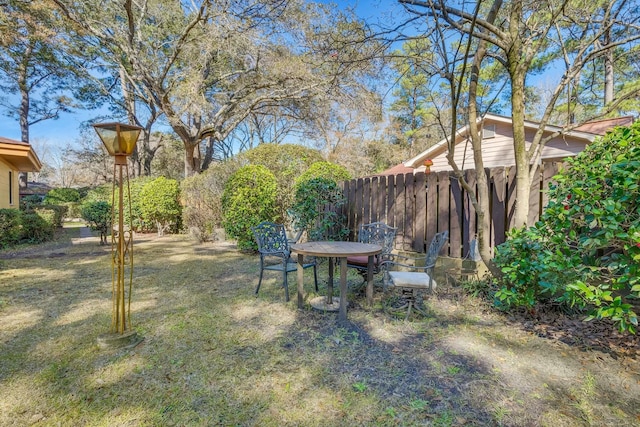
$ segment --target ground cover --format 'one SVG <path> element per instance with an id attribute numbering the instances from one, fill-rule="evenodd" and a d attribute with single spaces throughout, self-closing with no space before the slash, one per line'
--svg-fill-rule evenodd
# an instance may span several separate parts
<path id="1" fill-rule="evenodd" d="M 135 241 L 135 290 L 132 307 L 134 327 L 146 340 L 129 351 L 100 351 L 95 338 L 109 327 L 110 315 L 109 248 L 99 246 L 97 237 L 81 238 L 76 228 L 70 236 L 45 245 L 0 252 L 0 425 L 113 426 L 218 425 L 431 426 L 640 426 L 640 367 L 637 338 L 619 337 L 599 329 L 596 339 L 582 323 L 567 316 L 539 313 L 535 319 L 500 315 L 456 286 L 440 286 L 440 292 L 428 301 L 431 316 L 405 323 L 383 312 L 381 301 L 388 296 L 377 289 L 374 308 L 365 307 L 358 274 L 349 275 L 352 292 L 347 324 L 337 324 L 335 314 L 296 309 L 295 298 L 286 304 L 277 273 L 269 274 L 257 298 L 253 295 L 258 273 L 258 257 L 238 252 L 233 245 L 224 242 L 195 244 L 185 236 L 141 236 Z M 319 268 L 321 286 L 326 282 L 326 263 Z M 311 279 L 305 290 L 313 297 Z"/>

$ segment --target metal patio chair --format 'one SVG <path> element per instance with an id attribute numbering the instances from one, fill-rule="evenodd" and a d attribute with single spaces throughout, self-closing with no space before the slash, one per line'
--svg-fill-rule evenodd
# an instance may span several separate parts
<path id="1" fill-rule="evenodd" d="M 283 275 L 283 286 L 285 290 L 286 301 L 289 301 L 288 281 L 287 277 L 290 272 L 297 271 L 297 264 L 291 257 L 291 252 L 289 248 L 289 241 L 287 237 L 284 225 L 270 222 L 263 222 L 252 228 L 252 232 L 257 243 L 260 256 L 260 272 L 259 281 L 255 291 L 256 296 L 258 293 L 262 282 L 264 270 L 282 271 Z M 315 288 L 318 292 L 316 261 L 303 264 L 303 268 L 308 268 L 313 267 L 314 273 Z"/>
<path id="2" fill-rule="evenodd" d="M 373 273 L 376 274 L 380 273 L 383 262 L 390 259 L 394 244 L 397 229 L 382 222 L 376 222 L 368 224 L 364 224 L 359 227 L 358 238 L 358 242 L 365 243 L 376 244 L 382 246 L 382 252 L 374 257 Z M 366 279 L 368 264 L 368 256 L 351 256 L 347 258 L 347 267 L 354 268 Z"/>
<path id="3" fill-rule="evenodd" d="M 412 308 L 426 316 L 426 312 L 415 305 L 419 291 L 430 293 L 434 291 L 437 285 L 434 279 L 434 271 L 437 259 L 448 238 L 448 230 L 435 235 L 430 244 L 426 256 L 420 257 L 408 257 L 399 255 L 395 255 L 393 260 L 384 261 L 385 278 L 385 282 L 389 281 L 392 287 L 401 289 L 402 297 L 406 300 L 405 304 L 394 310 L 399 311 L 407 308 L 405 319 L 406 320 L 410 317 Z M 415 265 L 421 263 L 424 259 L 424 265 Z"/>

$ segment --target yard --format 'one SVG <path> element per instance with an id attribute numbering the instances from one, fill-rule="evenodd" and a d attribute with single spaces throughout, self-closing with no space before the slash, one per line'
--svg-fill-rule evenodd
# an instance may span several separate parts
<path id="1" fill-rule="evenodd" d="M 501 315 L 456 287 L 440 286 L 439 293 L 428 301 L 432 316 L 409 323 L 395 319 L 381 309 L 381 300 L 388 297 L 377 288 L 374 308 L 365 307 L 357 274 L 350 274 L 351 294 L 347 325 L 338 325 L 335 314 L 296 309 L 295 298 L 285 304 L 278 273 L 269 272 L 257 299 L 253 293 L 258 278 L 258 257 L 237 252 L 229 243 L 195 244 L 185 236 L 140 235 L 135 243 L 135 266 L 132 316 L 135 329 L 146 339 L 132 350 L 100 351 L 95 338 L 107 330 L 110 320 L 110 273 L 108 248 L 99 246 L 97 237 L 79 238 L 79 228 L 70 228 L 56 242 L 0 253 L 0 425 L 127 426 L 203 425 L 405 426 L 422 425 L 447 426 L 629 426 L 640 425 L 640 370 L 638 338 L 617 338 L 606 329 L 586 325 L 560 315 L 540 314 L 538 321 L 523 317 Z M 326 263 L 319 267 L 321 287 L 326 283 Z M 313 287 L 308 279 L 305 290 L 310 295 Z"/>

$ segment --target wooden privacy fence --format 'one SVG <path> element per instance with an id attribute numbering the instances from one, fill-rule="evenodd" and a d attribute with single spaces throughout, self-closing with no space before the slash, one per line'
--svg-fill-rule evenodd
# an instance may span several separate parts
<path id="1" fill-rule="evenodd" d="M 449 230 L 448 257 L 463 258 L 469 255 L 469 245 L 478 233 L 477 215 L 469 196 L 451 172 L 421 173 L 411 174 L 367 177 L 344 182 L 343 189 L 347 202 L 343 208 L 350 234 L 350 240 L 357 238 L 357 229 L 362 224 L 380 221 L 397 228 L 395 249 L 424 252 L 435 233 Z M 484 234 L 489 236 L 491 248 L 504 242 L 506 233 L 512 222 L 515 205 L 515 166 L 486 169 L 489 187 L 490 225 Z M 532 185 L 528 223 L 532 225 L 538 220 L 547 200 L 546 189 L 564 163 L 548 162 L 539 167 Z M 469 170 L 464 172 L 467 182 L 477 191 L 476 170 Z"/>

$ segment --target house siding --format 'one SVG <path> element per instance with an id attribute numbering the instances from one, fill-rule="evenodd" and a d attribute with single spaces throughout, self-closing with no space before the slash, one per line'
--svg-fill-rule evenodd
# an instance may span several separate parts
<path id="1" fill-rule="evenodd" d="M 495 137 L 484 139 L 482 143 L 483 162 L 485 168 L 491 168 L 515 165 L 515 158 L 513 146 L 513 132 L 510 124 L 490 121 L 487 120 L 487 124 L 496 124 Z M 556 137 L 546 143 L 541 156 L 542 161 L 556 161 L 573 156 L 585 149 L 586 141 L 582 140 L 576 140 L 570 137 Z M 475 169 L 471 141 L 463 138 L 456 146 L 454 157 L 455 162 L 461 170 Z M 446 158 L 447 152 L 445 146 L 436 151 L 431 159 L 434 163 L 431 167 L 431 172 L 447 171 L 452 170 Z M 526 130 L 525 135 L 527 141 L 532 141 L 536 131 Z M 526 147 L 530 149 L 530 142 L 527 142 Z M 425 170 L 421 166 L 418 171 Z"/>
<path id="2" fill-rule="evenodd" d="M 0 209 L 14 208 L 18 208 L 19 204 L 19 200 L 18 171 L 14 169 L 0 158 Z M 9 181 L 10 171 L 12 176 L 12 182 Z M 12 200 L 10 200 L 10 185 L 11 187 Z"/>

